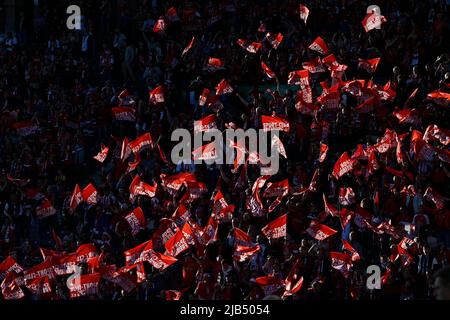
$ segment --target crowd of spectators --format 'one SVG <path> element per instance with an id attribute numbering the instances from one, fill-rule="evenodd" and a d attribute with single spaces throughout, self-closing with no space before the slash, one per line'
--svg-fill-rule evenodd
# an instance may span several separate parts
<path id="1" fill-rule="evenodd" d="M 144 262 L 145 279 L 137 279 L 136 268 L 125 271 L 138 283 L 132 291 L 102 277 L 97 294 L 80 298 L 121 300 L 168 299 L 168 292 L 183 292 L 182 299 L 263 299 L 267 294 L 255 279 L 266 275 L 285 280 L 294 266 L 303 278 L 303 288 L 285 299 L 433 299 L 434 272 L 449 265 L 450 232 L 449 191 L 449 102 L 448 2 L 436 0 L 406 1 L 301 1 L 310 11 L 306 24 L 299 16 L 299 0 L 268 1 L 110 1 L 96 1 L 80 1 L 82 30 L 71 30 L 66 27 L 68 1 L 40 5 L 29 28 L 20 24 L 15 32 L 5 33 L 0 48 L 0 262 L 11 256 L 25 270 L 43 262 L 42 248 L 68 253 L 87 243 L 95 244 L 101 265 L 125 266 L 124 252 L 152 238 L 179 206 L 185 188 L 174 194 L 163 188 L 161 176 L 190 171 L 209 191 L 187 205 L 192 220 L 202 228 L 209 222 L 218 185 L 228 204 L 236 206 L 231 221 L 219 224 L 216 240 L 203 247 L 194 245 L 177 256 L 178 260 L 164 271 Z M 231 165 L 187 165 L 170 163 L 171 133 L 178 128 L 193 129 L 193 121 L 214 113 L 217 117 L 217 127 L 222 130 L 232 122 L 239 128 L 261 128 L 260 116 L 275 114 L 289 121 L 290 131 L 281 135 L 287 154 L 272 182 L 288 179 L 291 190 L 305 190 L 318 169 L 315 191 L 289 193 L 273 211 L 258 218 L 246 205 L 260 171 L 258 165 L 248 165 L 243 184 L 235 186 L 243 167 L 234 174 Z M 338 110 L 304 113 L 296 107 L 298 87 L 287 84 L 289 74 L 320 55 L 307 47 L 320 35 L 340 64 L 348 66 L 341 81 L 364 79 L 382 88 L 388 82 L 396 93 L 393 99 L 379 101 L 371 112 L 357 112 L 358 100 L 343 89 Z M 337 180 L 331 171 L 343 151 L 355 156 L 359 144 L 365 149 L 382 141 L 387 128 L 403 138 L 404 163 L 399 165 L 396 146 L 376 157 L 379 167 L 367 174 L 367 157 L 357 157 L 357 168 Z M 123 138 L 132 140 L 148 131 L 170 161 L 164 162 L 157 147 L 142 150 L 138 166 L 130 172 L 126 161 L 120 159 Z M 370 212 L 374 226 L 387 222 L 396 232 L 376 232 L 352 219 L 345 229 L 337 216 L 324 215 L 324 197 L 339 209 Z M 422 135 L 431 124 L 446 134 L 446 143 L 431 139 L 426 145 L 436 151 L 431 159 L 416 157 L 412 136 L 419 131 Z M 262 249 L 250 259 L 240 263 L 233 259 L 235 228 L 245 231 Z M 346 274 L 333 267 L 329 253 L 343 250 L 341 238 L 348 241 L 360 257 Z M 234 92 L 220 96 L 221 111 L 198 105 L 204 87 L 213 90 L 222 79 L 227 79 Z M 33 294 L 22 284 L 26 299 L 70 299 L 65 276 L 51 278 L 51 293 Z M 99 194 L 99 202 L 93 206 L 83 202 L 72 211 L 70 203 L 75 185 L 86 186 L 92 182 Z M 117 121 L 110 110 L 120 104 L 119 94 L 127 89 L 137 121 Z M 139 196 L 130 202 L 129 185 L 137 174 L 143 182 L 159 185 L 155 197 Z M 287 214 L 287 237 L 268 240 L 260 231 L 266 224 Z M 361 23 L 370 4 L 377 4 L 386 20 L 380 28 L 366 32 Z M 146 227 L 134 236 L 124 217 L 139 205 L 146 219 Z M 305 232 L 313 219 L 339 232 L 321 242 Z M 368 265 L 379 265 L 383 279 L 381 289 L 369 290 L 366 286 Z M 331 84 L 330 72 L 310 74 L 313 99 L 323 94 L 323 80 Z M 42 219 L 35 213 L 45 197 L 57 212 Z M 368 59 L 381 58 L 376 71 L 372 74 L 359 67 L 359 59 Z M 150 103 L 148 92 L 159 86 L 164 86 L 164 103 Z M 237 44 L 238 38 L 263 44 L 255 55 Z M 351 187 L 355 198 L 349 205 L 341 205 L 339 189 Z M 416 121 L 400 122 L 394 113 L 415 108 Z M 224 67 L 214 72 L 205 67 L 210 57 L 221 58 Z M 275 49 L 266 37 L 267 32 L 284 35 L 281 44 Z M 103 144 L 111 150 L 103 164 L 93 159 Z M 26 122 L 37 129 L 31 134 L 21 134 L 14 124 Z M 444 199 L 439 206 L 423 194 L 430 188 Z M 406 263 L 398 249 L 398 242 L 410 239 Z M 162 16 L 167 24 L 163 33 L 154 32 L 154 25 Z M 277 76 L 270 80 L 261 67 L 263 60 Z M 321 143 L 329 147 L 325 161 L 319 162 Z M 442 99 L 430 99 L 431 91 L 448 95 Z M 171 20 L 167 13 L 173 6 L 179 18 Z M 163 243 L 154 242 L 155 250 L 164 253 Z M 195 40 L 187 54 L 181 54 L 194 36 Z M 269 293 L 281 297 L 284 290 Z M 90 272 L 82 262 L 84 275 Z M 265 209 L 272 203 L 264 198 Z"/>

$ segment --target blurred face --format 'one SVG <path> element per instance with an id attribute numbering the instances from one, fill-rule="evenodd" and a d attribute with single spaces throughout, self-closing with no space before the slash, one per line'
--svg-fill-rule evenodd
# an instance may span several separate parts
<path id="1" fill-rule="evenodd" d="M 437 300 L 450 300 L 450 287 L 444 285 L 441 278 L 439 277 L 438 277 L 434 280 L 433 289 L 433 293 Z"/>

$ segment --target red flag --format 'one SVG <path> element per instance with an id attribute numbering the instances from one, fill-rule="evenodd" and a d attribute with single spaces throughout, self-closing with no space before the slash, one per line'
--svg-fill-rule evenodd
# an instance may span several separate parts
<path id="1" fill-rule="evenodd" d="M 444 204 L 446 199 L 437 192 L 435 191 L 430 187 L 428 187 L 425 191 L 423 198 L 433 202 L 435 205 L 437 209 L 441 210 L 444 208 Z"/>
<path id="2" fill-rule="evenodd" d="M 127 221 L 131 228 L 131 232 L 133 236 L 137 234 L 138 234 L 141 229 L 145 229 L 146 221 L 142 210 L 139 206 L 130 213 L 126 216 L 125 215 L 125 220 Z"/>
<path id="3" fill-rule="evenodd" d="M 216 87 L 216 95 L 219 96 L 221 95 L 230 93 L 234 91 L 232 87 L 231 87 L 226 79 L 222 79 Z"/>
<path id="4" fill-rule="evenodd" d="M 289 122 L 285 120 L 275 116 L 268 116 L 262 115 L 261 118 L 263 126 L 263 130 L 266 131 L 277 130 L 281 130 L 287 132 L 289 132 Z"/>
<path id="5" fill-rule="evenodd" d="M 173 23 L 174 22 L 179 21 L 180 19 L 175 8 L 174 7 L 170 7 L 167 11 L 166 15 L 168 20 Z"/>
<path id="6" fill-rule="evenodd" d="M 151 198 L 155 196 L 157 187 L 156 184 L 153 186 L 151 186 L 144 182 L 140 180 L 140 179 L 139 175 L 136 175 L 131 183 L 129 187 L 130 194 L 130 198 L 133 199 L 135 195 L 140 195 L 147 196 Z"/>
<path id="7" fill-rule="evenodd" d="M 121 148 L 120 159 L 123 161 L 128 158 L 128 157 L 131 153 L 131 149 L 129 145 L 129 142 L 127 137 L 125 137 L 122 142 Z"/>
<path id="8" fill-rule="evenodd" d="M 418 124 L 420 121 L 419 115 L 417 113 L 416 109 L 404 109 L 397 112 L 396 112 L 391 113 L 398 119 L 400 124 L 405 123 L 414 124 Z"/>
<path id="9" fill-rule="evenodd" d="M 335 269 L 340 271 L 346 277 L 350 274 L 350 270 L 353 264 L 352 263 L 351 257 L 349 254 L 338 252 L 330 252 L 331 264 L 331 266 Z"/>
<path id="10" fill-rule="evenodd" d="M 100 279 L 100 273 L 94 273 L 92 274 L 80 275 L 68 281 L 68 288 L 70 292 L 70 298 L 74 298 L 87 295 L 98 295 L 98 286 Z"/>
<path id="11" fill-rule="evenodd" d="M 136 102 L 132 99 L 132 98 L 131 94 L 128 89 L 125 89 L 119 93 L 118 98 L 120 101 L 120 106 L 124 106 L 131 105 Z"/>
<path id="12" fill-rule="evenodd" d="M 78 247 L 74 254 L 76 255 L 76 261 L 79 262 L 85 262 L 90 259 L 98 256 L 97 250 L 94 244 L 90 243 L 86 243 L 88 244 L 83 244 Z"/>
<path id="13" fill-rule="evenodd" d="M 114 107 L 110 110 L 112 110 L 114 117 L 117 121 L 127 121 L 134 122 L 136 121 L 135 110 L 134 108 L 128 107 Z"/>
<path id="14" fill-rule="evenodd" d="M 275 151 L 282 156 L 287 159 L 287 156 L 285 148 L 283 144 L 277 135 L 274 135 L 272 140 L 271 149 L 273 151 Z"/>
<path id="15" fill-rule="evenodd" d="M 98 202 L 98 198 L 99 196 L 97 191 L 93 185 L 92 184 L 88 184 L 81 192 L 84 201 L 85 201 L 90 205 L 94 205 Z"/>
<path id="16" fill-rule="evenodd" d="M 209 96 L 210 96 L 211 91 L 209 89 L 205 88 L 204 88 L 199 98 L 199 106 L 204 106 L 207 101 Z"/>
<path id="17" fill-rule="evenodd" d="M 165 174 L 160 174 L 161 182 L 162 180 L 161 185 L 171 194 L 175 194 L 182 186 L 185 182 L 186 181 L 190 181 L 195 182 L 197 181 L 195 175 L 191 173 L 185 172 L 177 174 L 176 174 L 169 176 Z"/>
<path id="18" fill-rule="evenodd" d="M 149 104 L 165 103 L 164 92 L 164 87 L 161 85 L 150 91 L 149 92 Z"/>
<path id="19" fill-rule="evenodd" d="M 185 201 L 189 203 L 196 199 L 200 198 L 202 195 L 208 192 L 206 185 L 204 183 L 195 181 L 185 181 L 184 183 L 187 189 L 186 195 L 187 197 Z"/>
<path id="20" fill-rule="evenodd" d="M 195 40 L 195 36 L 194 35 L 189 43 L 184 49 L 182 53 L 182 57 L 183 56 L 191 49 L 193 45 Z"/>
<path id="21" fill-rule="evenodd" d="M 431 100 L 435 103 L 442 106 L 448 106 L 450 99 L 450 93 L 443 92 L 438 90 L 432 92 L 427 95 L 427 99 L 429 99 Z"/>
<path id="22" fill-rule="evenodd" d="M 271 33 L 267 33 L 266 36 L 266 38 L 271 44 L 274 49 L 277 49 L 278 47 L 281 43 L 283 39 L 283 35 L 280 33 L 279 33 L 276 35 L 275 35 Z"/>
<path id="23" fill-rule="evenodd" d="M 352 219 L 354 215 L 354 212 L 347 209 L 348 208 L 343 208 L 339 213 L 339 218 L 341 225 L 342 229 L 344 230 L 348 224 Z"/>
<path id="24" fill-rule="evenodd" d="M 307 71 L 311 73 L 318 73 L 325 72 L 325 69 L 319 57 L 316 57 L 315 59 L 308 61 L 302 63 L 302 67 Z"/>
<path id="25" fill-rule="evenodd" d="M 406 267 L 407 266 L 413 262 L 414 262 L 414 259 L 412 255 L 400 245 L 398 243 L 397 248 L 398 255 L 395 260 L 397 260 L 399 257 L 402 263 L 402 266 Z"/>
<path id="26" fill-rule="evenodd" d="M 152 240 L 149 240 L 145 242 L 140 244 L 135 247 L 128 250 L 124 251 L 126 265 L 129 266 L 134 265 L 138 263 L 143 262 L 153 248 L 153 244 Z"/>
<path id="27" fill-rule="evenodd" d="M 129 293 L 134 290 L 137 286 L 135 278 L 131 275 L 121 270 L 119 270 L 115 272 L 114 271 L 110 280 L 110 281 L 115 284 L 119 286 L 127 293 Z"/>
<path id="28" fill-rule="evenodd" d="M 310 10 L 305 6 L 302 3 L 301 5 L 300 3 L 299 8 L 300 19 L 304 21 L 305 25 L 307 22 L 307 21 L 309 14 Z"/>
<path id="29" fill-rule="evenodd" d="M 317 102 L 318 102 L 322 105 L 325 110 L 336 110 L 340 108 L 340 101 L 341 97 L 340 92 L 336 91 L 332 91 L 331 87 L 330 90 L 317 98 Z"/>
<path id="30" fill-rule="evenodd" d="M 382 285 L 385 285 L 386 284 L 388 279 L 389 279 L 391 273 L 391 269 L 387 268 L 386 272 L 382 275 L 381 280 Z"/>
<path id="31" fill-rule="evenodd" d="M 17 275 L 15 272 L 11 272 L 7 274 L 5 278 L 0 285 L 3 296 L 5 300 L 17 300 L 23 298 L 25 295 L 20 286 L 16 281 Z"/>
<path id="32" fill-rule="evenodd" d="M 303 282 L 303 277 L 298 276 L 298 270 L 299 260 L 297 260 L 292 267 L 288 275 L 285 280 L 285 291 L 283 294 L 283 298 L 290 296 L 296 293 L 302 288 Z"/>
<path id="33" fill-rule="evenodd" d="M 319 177 L 319 168 L 315 168 L 317 169 L 315 170 L 312 178 L 308 188 L 309 191 L 315 193 L 313 192 L 317 192 L 317 184 Z"/>
<path id="34" fill-rule="evenodd" d="M 326 44 L 322 38 L 321 37 L 317 37 L 308 47 L 309 49 L 320 53 L 324 55 L 328 53 L 328 48 Z"/>
<path id="35" fill-rule="evenodd" d="M 53 206 L 51 202 L 46 197 L 36 209 L 36 216 L 40 219 L 56 214 L 57 211 L 56 210 Z"/>
<path id="36" fill-rule="evenodd" d="M 319 162 L 322 163 L 323 163 L 327 155 L 328 150 L 328 146 L 326 144 L 322 143 L 320 145 L 320 151 Z"/>
<path id="37" fill-rule="evenodd" d="M 362 22 L 362 24 L 366 32 L 368 32 L 373 29 L 380 29 L 382 23 L 384 23 L 387 21 L 384 16 L 380 15 L 375 12 L 371 12 L 373 13 L 368 13 L 365 17 Z"/>
<path id="38" fill-rule="evenodd" d="M 267 211 L 269 212 L 267 213 L 271 213 L 281 202 L 283 197 L 281 196 L 280 196 L 276 198 L 270 205 Z"/>
<path id="39" fill-rule="evenodd" d="M 53 264 L 50 259 L 42 262 L 24 271 L 24 280 L 26 281 L 30 281 L 39 277 L 46 276 L 47 276 L 51 279 L 55 278 L 56 275 L 53 268 Z"/>
<path id="40" fill-rule="evenodd" d="M 62 253 L 57 251 L 43 248 L 39 247 L 39 250 L 42 256 L 42 259 L 45 260 L 49 257 L 52 257 L 57 256 L 55 257 L 61 256 Z M 54 239 L 55 242 L 58 242 L 53 235 L 53 232 L 59 240 L 58 241 L 61 241 L 54 231 L 53 229 L 52 231 L 52 235 Z M 62 246 L 62 242 L 61 244 L 57 244 L 58 251 Z M 0 278 L 1 280 L 1 276 Z"/>
<path id="41" fill-rule="evenodd" d="M 207 65 L 207 69 L 210 71 L 215 71 L 223 68 L 224 66 L 224 62 L 221 60 L 217 58 L 209 57 Z"/>
<path id="42" fill-rule="evenodd" d="M 169 290 L 165 290 L 165 296 L 166 300 L 171 301 L 176 300 L 180 300 L 182 297 L 184 292 L 183 291 Z"/>
<path id="43" fill-rule="evenodd" d="M 367 155 L 368 153 L 366 149 L 365 151 L 362 144 L 358 144 L 351 158 L 357 160 L 368 160 L 368 157 Z"/>
<path id="44" fill-rule="evenodd" d="M 327 202 L 325 194 L 323 194 L 323 198 L 325 211 L 328 215 L 330 215 L 334 217 L 339 217 L 339 213 L 337 209 L 332 205 Z"/>
<path id="45" fill-rule="evenodd" d="M 349 251 L 352 255 L 351 254 L 351 259 L 353 262 L 356 261 L 360 260 L 361 258 L 358 252 L 352 247 L 348 241 L 342 239 L 343 245 L 343 249 Z"/>
<path id="46" fill-rule="evenodd" d="M 396 239 L 399 239 L 400 237 L 393 226 L 389 223 L 387 222 L 383 222 L 379 224 L 374 231 L 380 234 L 381 234 L 385 233 L 390 235 L 391 236 Z"/>
<path id="47" fill-rule="evenodd" d="M 437 125 L 432 124 L 427 127 L 422 139 L 428 143 L 432 140 L 436 140 L 438 141 L 445 146 L 447 146 L 450 142 L 450 131 L 448 130 L 439 128 Z"/>
<path id="48" fill-rule="evenodd" d="M 217 152 L 216 145 L 216 141 L 214 141 L 210 143 L 202 146 L 196 149 L 192 152 L 193 158 L 193 160 L 211 160 L 215 159 L 219 156 Z"/>
<path id="49" fill-rule="evenodd" d="M 207 224 L 204 228 L 203 233 L 203 238 L 205 242 L 205 244 L 208 244 L 213 242 L 217 240 L 218 223 L 217 220 L 212 217 L 210 217 Z"/>
<path id="50" fill-rule="evenodd" d="M 278 239 L 276 238 L 286 237 L 286 231 L 287 215 L 285 214 L 274 220 L 268 224 L 261 230 L 264 235 L 269 239 Z"/>
<path id="51" fill-rule="evenodd" d="M 187 242 L 186 238 L 185 238 L 181 229 L 179 229 L 164 245 L 166 249 L 165 255 L 171 255 L 169 256 L 175 257 L 182 252 L 188 249 L 189 248 L 189 244 Z"/>
<path id="52" fill-rule="evenodd" d="M 93 158 L 101 163 L 103 163 L 106 158 L 108 154 L 109 148 L 102 144 L 101 145 L 101 151 L 95 156 Z"/>
<path id="53" fill-rule="evenodd" d="M 260 197 L 260 193 L 259 190 L 263 187 L 269 176 L 260 176 L 255 182 L 252 188 L 252 195 L 249 197 L 247 197 L 247 201 L 246 205 L 247 209 L 251 210 L 252 215 L 254 216 L 258 216 L 260 217 L 264 215 L 264 208 Z"/>
<path id="54" fill-rule="evenodd" d="M 247 260 L 252 257 L 260 251 L 260 245 L 248 246 L 237 245 L 233 254 L 233 259 L 239 261 L 237 262 L 242 262 Z"/>
<path id="55" fill-rule="evenodd" d="M 284 281 L 281 279 L 271 275 L 267 276 L 265 276 L 259 277 L 255 279 L 257 284 L 260 285 L 264 292 L 266 296 L 274 293 L 283 288 L 285 285 Z"/>
<path id="56" fill-rule="evenodd" d="M 153 32 L 158 33 L 162 33 L 164 32 L 166 28 L 166 24 L 163 17 L 160 17 L 156 22 L 153 28 Z"/>
<path id="57" fill-rule="evenodd" d="M 151 136 L 150 133 L 145 133 L 129 143 L 129 146 L 131 150 L 134 154 L 138 154 L 141 151 L 149 147 L 153 149 L 153 141 Z"/>
<path id="58" fill-rule="evenodd" d="M 335 164 L 332 173 L 335 178 L 338 179 L 353 170 L 354 161 L 349 157 L 347 152 L 344 152 Z"/>
<path id="59" fill-rule="evenodd" d="M 419 89 L 420 88 L 416 88 L 410 95 L 407 100 L 406 99 L 405 105 L 409 105 L 410 101 L 416 96 Z"/>
<path id="60" fill-rule="evenodd" d="M 212 207 L 213 214 L 217 215 L 222 210 L 228 206 L 228 204 L 226 201 L 226 200 L 220 190 L 218 190 L 214 198 L 213 203 L 213 209 Z"/>
<path id="61" fill-rule="evenodd" d="M 201 227 L 191 219 L 190 219 L 186 222 L 188 222 L 190 226 L 194 236 L 195 241 L 198 243 L 202 244 L 206 244 L 203 231 Z"/>
<path id="62" fill-rule="evenodd" d="M 236 43 L 244 49 L 251 53 L 257 53 L 257 52 L 262 46 L 263 45 L 259 42 L 253 42 L 249 44 L 246 43 L 248 43 L 247 41 L 242 39 L 238 39 Z"/>
<path id="63" fill-rule="evenodd" d="M 313 116 L 318 112 L 320 106 L 313 104 L 312 89 L 309 87 L 306 88 L 298 91 L 295 100 L 295 106 L 296 110 L 302 114 Z"/>
<path id="64" fill-rule="evenodd" d="M 13 257 L 9 256 L 1 263 L 0 264 L 0 282 L 4 280 L 8 273 L 13 272 L 19 274 L 23 272 L 24 270 L 15 260 Z"/>
<path id="65" fill-rule="evenodd" d="M 340 65 L 337 61 L 335 56 L 333 55 L 335 54 L 330 54 L 322 59 L 322 63 L 327 66 L 328 70 L 330 70 L 330 71 L 335 69 Z"/>
<path id="66" fill-rule="evenodd" d="M 231 221 L 235 207 L 234 205 L 228 205 L 225 199 L 219 190 L 214 199 L 213 206 L 213 212 L 216 218 L 219 222 L 224 222 Z"/>
<path id="67" fill-rule="evenodd" d="M 414 157 L 416 160 L 423 161 L 433 161 L 434 158 L 436 154 L 436 151 L 428 144 L 422 139 L 417 139 L 417 140 L 413 142 L 411 140 L 411 145 L 413 148 L 414 153 Z"/>
<path id="68" fill-rule="evenodd" d="M 263 197 L 274 197 L 285 196 L 288 194 L 289 190 L 289 184 L 288 179 L 287 179 L 277 182 L 269 182 L 263 194 Z"/>
<path id="69" fill-rule="evenodd" d="M 295 85 L 299 85 L 303 89 L 310 86 L 309 78 L 309 74 L 308 70 L 296 70 L 298 71 L 293 71 L 288 74 L 288 84 Z"/>
<path id="70" fill-rule="evenodd" d="M 181 228 L 188 220 L 190 217 L 190 213 L 184 204 L 180 204 L 175 211 L 171 217 L 177 225 L 177 226 Z"/>
<path id="71" fill-rule="evenodd" d="M 367 227 L 368 226 L 367 223 L 369 223 L 372 219 L 372 215 L 367 211 L 358 205 L 357 205 L 356 209 L 356 213 L 354 218 L 354 222 L 358 227 L 363 228 Z"/>
<path id="72" fill-rule="evenodd" d="M 45 276 L 34 279 L 26 284 L 26 287 L 33 293 L 31 294 L 40 295 L 47 293 L 51 293 L 53 291 L 52 290 L 49 278 L 46 276 Z"/>
<path id="73" fill-rule="evenodd" d="M 211 114 L 199 120 L 195 121 L 194 122 L 194 132 L 202 132 L 207 131 L 214 128 L 215 129 L 217 128 L 216 123 L 216 118 L 215 114 Z"/>
<path id="74" fill-rule="evenodd" d="M 386 129 L 385 133 L 380 142 L 374 145 L 378 153 L 383 154 L 390 150 L 390 148 L 396 147 L 395 146 L 396 142 L 395 135 L 396 137 L 395 132 L 388 129 Z"/>
<path id="75" fill-rule="evenodd" d="M 378 170 L 379 170 L 381 166 L 380 165 L 378 161 L 374 151 L 371 151 L 369 154 L 367 168 L 368 173 L 371 174 L 372 174 Z"/>
<path id="76" fill-rule="evenodd" d="M 234 244 L 235 246 L 252 247 L 255 245 L 252 240 L 250 236 L 242 230 L 238 228 L 234 228 Z"/>
<path id="77" fill-rule="evenodd" d="M 272 79 L 275 78 L 276 78 L 276 74 L 262 61 L 261 62 L 261 66 L 263 70 L 268 77 Z"/>
<path id="78" fill-rule="evenodd" d="M 346 92 L 361 99 L 362 99 L 362 91 L 364 86 L 365 80 L 352 80 L 348 81 L 342 81 L 340 85 L 343 92 Z"/>
<path id="79" fill-rule="evenodd" d="M 407 159 L 406 156 L 403 151 L 401 140 L 397 137 L 396 136 L 397 145 L 396 150 L 396 154 L 397 162 L 400 164 L 405 164 L 407 163 Z"/>
<path id="80" fill-rule="evenodd" d="M 182 233 L 188 244 L 189 245 L 195 245 L 197 240 L 196 234 L 190 224 L 191 219 L 189 218 L 188 217 L 188 221 L 185 222 L 181 229 Z"/>
<path id="81" fill-rule="evenodd" d="M 62 275 L 67 275 L 76 272 L 78 263 L 77 261 L 77 257 L 76 253 L 65 254 L 57 253 L 56 255 L 52 253 L 47 259 L 51 261 L 54 273 L 59 276 Z M 48 251 L 44 252 L 41 249 L 41 254 L 45 255 L 44 254 L 48 255 Z"/>
<path id="82" fill-rule="evenodd" d="M 377 88 L 375 88 L 381 100 L 392 101 L 396 96 L 395 86 L 394 88 L 393 85 L 389 80 L 380 90 L 377 86 Z"/>
<path id="83" fill-rule="evenodd" d="M 374 73 L 376 70 L 380 60 L 380 58 L 375 58 L 366 60 L 359 58 L 358 61 L 358 67 L 365 70 L 369 73 Z"/>
<path id="84" fill-rule="evenodd" d="M 322 241 L 331 236 L 338 232 L 337 231 L 332 229 L 325 225 L 321 224 L 314 220 L 312 220 L 310 225 L 306 231 L 309 235 L 317 240 Z"/>

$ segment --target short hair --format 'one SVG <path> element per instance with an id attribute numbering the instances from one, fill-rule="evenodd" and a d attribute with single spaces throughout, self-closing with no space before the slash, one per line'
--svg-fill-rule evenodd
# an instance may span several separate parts
<path id="1" fill-rule="evenodd" d="M 450 288 L 450 266 L 445 266 L 447 267 L 444 267 L 435 272 L 434 277 L 434 279 L 440 278 L 444 286 Z"/>

